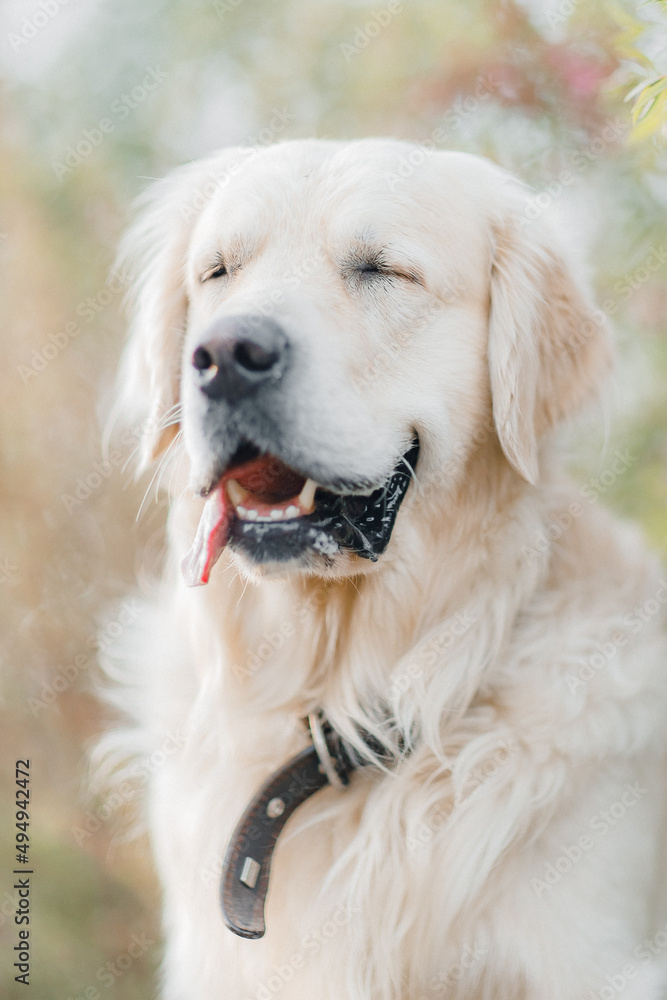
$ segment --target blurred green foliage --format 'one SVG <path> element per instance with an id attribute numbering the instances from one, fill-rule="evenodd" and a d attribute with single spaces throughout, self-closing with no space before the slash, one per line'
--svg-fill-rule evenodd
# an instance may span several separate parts
<path id="1" fill-rule="evenodd" d="M 154 886 L 146 846 L 120 844 L 121 811 L 114 811 L 80 844 L 73 831 L 105 804 L 85 798 L 85 744 L 105 723 L 105 714 L 89 693 L 96 628 L 107 607 L 134 585 L 136 572 L 160 565 L 164 508 L 152 503 L 137 526 L 134 521 L 146 484 L 135 486 L 121 463 L 104 468 L 99 434 L 123 337 L 122 288 L 108 280 L 117 240 L 130 215 L 130 200 L 174 165 L 229 143 L 262 142 L 277 108 L 286 123 L 270 137 L 275 141 L 309 135 L 340 137 L 389 134 L 428 143 L 444 133 L 444 146 L 488 155 L 527 180 L 547 205 L 558 204 L 575 221 L 575 236 L 590 260 L 598 298 L 617 330 L 619 360 L 618 405 L 607 443 L 593 426 L 575 436 L 574 474 L 582 485 L 603 474 L 616 448 L 633 455 L 626 473 L 604 486 L 599 499 L 640 520 L 656 548 L 667 549 L 667 371 L 665 233 L 665 3 L 480 0 L 348 0 L 102 0 L 61 4 L 7 3 L 0 16 L 4 38 L 0 170 L 0 280 L 4 305 L 1 424 L 0 609 L 4 715 L 0 739 L 0 995 L 21 997 L 8 956 L 15 941 L 4 894 L 11 891 L 14 759 L 27 755 L 33 760 L 34 1000 L 74 1000 L 95 984 L 103 998 L 148 999 L 160 949 L 156 943 L 109 987 L 96 978 L 104 963 L 125 952 L 135 931 L 157 940 Z"/>

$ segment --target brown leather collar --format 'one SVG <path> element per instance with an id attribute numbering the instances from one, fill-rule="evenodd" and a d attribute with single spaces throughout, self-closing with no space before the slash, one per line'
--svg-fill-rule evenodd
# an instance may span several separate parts
<path id="1" fill-rule="evenodd" d="M 343 789 L 349 782 L 351 773 L 357 768 L 371 762 L 360 757 L 345 743 L 320 712 L 307 718 L 312 745 L 295 756 L 272 774 L 259 790 L 244 812 L 230 840 L 222 867 L 221 898 L 223 917 L 228 928 L 241 937 L 255 939 L 262 937 L 265 932 L 264 910 L 273 853 L 279 836 L 289 817 L 306 799 L 328 784 Z M 385 747 L 367 733 L 363 735 L 364 742 L 376 757 L 386 759 Z"/>

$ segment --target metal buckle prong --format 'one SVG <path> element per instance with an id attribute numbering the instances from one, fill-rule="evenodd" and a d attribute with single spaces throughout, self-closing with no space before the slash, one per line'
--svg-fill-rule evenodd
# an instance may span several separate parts
<path id="1" fill-rule="evenodd" d="M 346 788 L 346 785 L 341 778 L 337 770 L 335 761 L 330 752 L 319 713 L 313 713 L 308 716 L 308 722 L 314 746 L 324 773 L 332 786 L 342 790 Z"/>

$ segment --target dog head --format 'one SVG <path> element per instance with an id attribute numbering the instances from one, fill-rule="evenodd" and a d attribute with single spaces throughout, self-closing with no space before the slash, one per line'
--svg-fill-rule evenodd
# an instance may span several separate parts
<path id="1" fill-rule="evenodd" d="M 150 190 L 144 211 L 127 244 L 139 271 L 132 335 L 121 377 L 121 411 L 144 421 L 143 462 L 157 460 L 171 445 L 185 452 L 191 491 L 205 500 L 197 537 L 185 567 L 189 583 L 205 583 L 217 556 L 227 546 L 247 566 L 356 574 L 384 553 L 404 495 L 421 487 L 440 505 L 460 486 L 468 458 L 482 440 L 501 450 L 515 477 L 537 484 L 541 437 L 589 396 L 609 360 L 605 331 L 553 235 L 525 215 L 528 193 L 515 179 L 485 160 L 464 154 L 428 151 L 388 139 L 354 142 L 299 141 L 263 148 L 235 148 L 178 170 Z"/>

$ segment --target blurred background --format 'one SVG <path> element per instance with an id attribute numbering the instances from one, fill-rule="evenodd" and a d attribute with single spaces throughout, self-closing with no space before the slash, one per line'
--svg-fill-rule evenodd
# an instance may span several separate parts
<path id="1" fill-rule="evenodd" d="M 148 483 L 135 483 L 126 463 L 137 441 L 131 434 L 106 463 L 100 439 L 124 335 L 123 281 L 112 275 L 114 251 L 137 194 L 172 167 L 227 144 L 272 142 L 302 136 L 343 137 L 390 135 L 486 155 L 519 174 L 535 188 L 535 214 L 555 206 L 576 222 L 577 240 L 584 242 L 599 303 L 614 324 L 620 358 L 616 409 L 606 444 L 598 427 L 575 435 L 574 475 L 590 502 L 602 502 L 641 521 L 655 548 L 667 555 L 667 176 L 665 172 L 665 55 L 667 12 L 664 4 L 570 0 L 355 0 L 5 0 L 0 10 L 0 70 L 2 74 L 0 144 L 0 283 L 2 290 L 0 581 L 1 722 L 0 727 L 0 994 L 4 999 L 28 995 L 13 977 L 15 889 L 14 762 L 31 759 L 32 997 L 36 1000 L 148 1000 L 160 954 L 156 910 L 157 892 L 144 840 L 128 841 L 123 832 L 131 794 L 103 798 L 86 793 L 86 747 L 109 719 L 91 693 L 96 647 L 121 632 L 133 615 L 127 596 L 148 587 L 161 559 L 164 504 L 150 496 L 136 520 Z"/>

